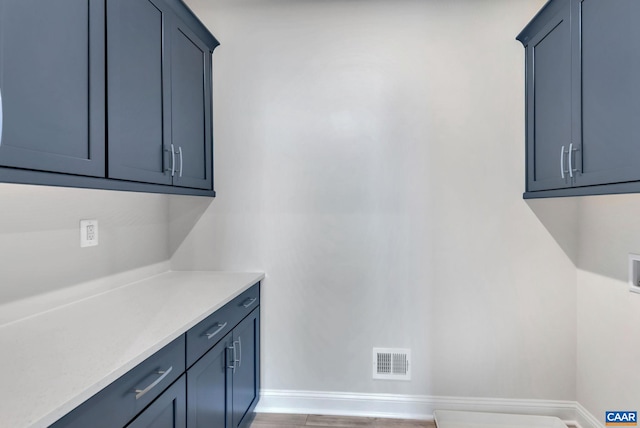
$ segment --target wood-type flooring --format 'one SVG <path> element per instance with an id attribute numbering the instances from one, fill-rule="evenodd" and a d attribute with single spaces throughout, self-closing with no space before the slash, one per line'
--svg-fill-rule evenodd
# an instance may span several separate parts
<path id="1" fill-rule="evenodd" d="M 258 413 L 250 428 L 302 428 L 306 427 L 325 428 L 356 428 L 360 427 L 377 428 L 436 428 L 434 421 L 426 421 L 399 419 L 391 419 L 371 417 L 355 417 L 312 415 L 288 414 L 276 414 Z"/>

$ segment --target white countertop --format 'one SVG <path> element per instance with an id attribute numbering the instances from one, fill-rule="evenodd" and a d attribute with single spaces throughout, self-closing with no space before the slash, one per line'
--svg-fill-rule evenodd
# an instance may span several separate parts
<path id="1" fill-rule="evenodd" d="M 73 409 L 263 278 L 264 273 L 186 272 L 167 272 L 10 323 L 0 327 L 0 425 L 13 428 L 32 427 L 46 427 Z"/>

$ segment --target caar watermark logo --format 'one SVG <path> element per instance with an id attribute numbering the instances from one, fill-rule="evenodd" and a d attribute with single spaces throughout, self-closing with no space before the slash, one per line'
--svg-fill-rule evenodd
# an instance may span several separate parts
<path id="1" fill-rule="evenodd" d="M 638 426 L 637 411 L 606 411 L 605 416 L 606 426 Z"/>

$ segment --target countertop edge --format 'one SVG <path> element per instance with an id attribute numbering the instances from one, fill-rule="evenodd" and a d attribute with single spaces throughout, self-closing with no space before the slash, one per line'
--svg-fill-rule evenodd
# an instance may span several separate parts
<path id="1" fill-rule="evenodd" d="M 86 386 L 73 397 L 41 416 L 33 414 L 34 420 L 24 420 L 25 426 L 33 428 L 48 427 L 89 399 L 142 362 L 183 334 L 255 284 L 263 280 L 266 275 L 262 272 L 232 272 L 210 271 L 176 271 L 171 270 L 151 276 L 77 301 L 68 304 L 81 304 L 85 300 L 92 299 L 128 287 L 135 287 L 168 275 L 192 275 L 197 274 L 204 275 L 211 274 L 212 278 L 216 276 L 223 277 L 232 277 L 236 275 L 247 275 L 246 279 L 229 295 L 225 298 L 212 304 L 207 310 L 196 315 L 188 322 L 181 325 L 176 325 L 172 331 L 120 366 L 106 375 L 98 381 Z M 42 312 L 42 314 L 64 308 L 67 305 L 63 305 Z M 19 324 L 23 319 L 10 323 L 14 325 Z M 36 317 L 41 314 L 35 314 L 28 318 Z M 27 397 L 23 398 L 28 401 Z"/>

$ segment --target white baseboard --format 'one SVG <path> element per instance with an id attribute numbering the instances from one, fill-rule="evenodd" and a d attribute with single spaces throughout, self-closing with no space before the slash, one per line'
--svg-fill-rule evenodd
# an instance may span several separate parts
<path id="1" fill-rule="evenodd" d="M 262 390 L 260 400 L 255 412 L 274 413 L 316 414 L 349 416 L 394 417 L 401 417 L 409 419 L 420 419 L 433 420 L 433 414 L 428 397 L 403 395 L 325 392 L 279 390 Z"/>
<path id="2" fill-rule="evenodd" d="M 507 399 L 403 395 L 302 391 L 280 390 L 262 390 L 260 400 L 256 412 L 269 413 L 319 414 L 328 415 L 384 417 L 414 419 L 433 420 L 433 411 L 438 409 L 443 410 L 458 410 L 554 416 L 582 428 L 603 428 L 594 417 L 580 405 L 573 401 Z"/>
<path id="3" fill-rule="evenodd" d="M 582 406 L 580 403 L 576 403 L 576 420 L 581 428 L 603 428 L 603 425 L 600 420 L 599 420 Z"/>

